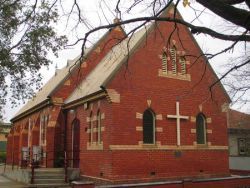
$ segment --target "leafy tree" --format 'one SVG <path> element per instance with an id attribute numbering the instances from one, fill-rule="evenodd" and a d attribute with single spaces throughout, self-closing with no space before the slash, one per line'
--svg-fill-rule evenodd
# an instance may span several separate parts
<path id="1" fill-rule="evenodd" d="M 7 93 L 11 101 L 14 104 L 16 100 L 22 100 L 31 97 L 34 93 L 34 89 L 39 88 L 41 83 L 42 78 L 39 72 L 38 72 L 42 66 L 48 66 L 51 62 L 47 57 L 48 52 L 52 52 L 57 56 L 57 51 L 63 47 L 67 41 L 65 36 L 58 36 L 53 25 L 58 21 L 58 10 L 53 2 L 46 0 L 3 0 L 0 4 L 0 110 L 2 110 L 3 106 L 6 102 Z"/>

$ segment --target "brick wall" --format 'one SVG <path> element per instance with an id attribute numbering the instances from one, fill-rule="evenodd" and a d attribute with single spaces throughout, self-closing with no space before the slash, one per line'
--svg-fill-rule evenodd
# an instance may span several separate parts
<path id="1" fill-rule="evenodd" d="M 114 146 L 112 150 L 112 179 L 131 179 L 135 177 L 142 178 L 150 177 L 151 172 L 157 177 L 184 176 L 217 175 L 229 173 L 228 166 L 228 162 L 226 113 L 221 111 L 221 106 L 229 100 L 220 85 L 216 85 L 210 94 L 209 87 L 216 79 L 211 68 L 208 66 L 203 58 L 197 59 L 187 56 L 187 61 L 191 62 L 187 66 L 187 70 L 191 77 L 191 81 L 174 78 L 168 78 L 159 76 L 158 72 L 161 67 L 161 59 L 159 58 L 166 43 L 162 39 L 157 29 L 151 33 L 141 46 L 130 58 L 128 64 L 124 65 L 106 89 L 115 89 L 120 96 L 120 103 L 112 103 L 113 113 L 112 129 L 110 136 L 110 145 Z M 152 109 L 156 116 L 156 146 L 150 147 L 142 144 L 142 114 L 148 108 Z M 184 27 L 178 25 L 180 35 L 184 48 L 180 43 L 176 32 L 173 36 L 171 40 L 175 40 L 176 44 L 177 50 L 181 51 L 185 50 L 187 54 L 199 56 L 200 52 L 190 35 Z M 196 146 L 196 134 L 192 133 L 192 129 L 196 129 L 196 124 L 194 119 L 200 111 L 205 115 L 207 122 L 207 144 L 202 146 Z M 189 116 L 189 120 L 181 120 L 181 146 L 177 148 L 176 127 L 176 119 L 168 119 L 166 115 L 171 115 L 176 114 L 176 101 L 178 100 L 180 104 L 180 111 L 181 115 Z M 168 27 L 161 22 L 158 26 L 163 36 L 167 39 L 174 26 L 168 23 Z M 182 152 L 181 157 L 174 157 L 175 150 Z"/>
<path id="2" fill-rule="evenodd" d="M 80 123 L 80 167 L 81 173 L 89 176 L 102 177 L 110 176 L 111 172 L 111 154 L 109 150 L 110 129 L 112 129 L 111 124 L 112 126 L 111 106 L 106 99 L 100 99 L 100 100 L 88 103 L 88 108 L 84 110 L 84 107 L 82 106 L 77 107 L 74 111 L 68 111 L 67 116 L 67 147 L 68 155 L 72 157 L 72 123 L 74 119 L 78 119 Z M 97 116 L 98 109 L 102 115 L 101 126 L 104 127 L 104 131 L 102 131 L 101 135 L 103 143 L 103 149 L 94 149 L 96 143 L 92 148 L 88 148 L 88 145 L 90 134 L 88 131 L 89 125 L 89 118 L 91 111 L 94 118 Z M 93 124 L 96 129 L 97 126 L 97 121 L 94 119 Z M 94 141 L 96 141 L 96 133 L 95 131 L 93 138 Z"/>
<path id="3" fill-rule="evenodd" d="M 226 151 L 200 151 L 195 150 L 187 151 L 182 151 L 181 157 L 175 157 L 175 151 L 171 150 L 141 150 L 137 151 L 112 151 L 112 167 L 113 165 L 112 171 L 113 175 L 112 179 L 117 179 L 117 178 L 125 180 L 128 179 L 132 180 L 141 179 L 157 179 L 166 177 L 170 178 L 193 177 L 191 176 L 203 177 L 207 177 L 216 175 L 219 176 L 223 175 L 228 174 L 228 166 L 227 155 L 228 155 Z"/>
<path id="4" fill-rule="evenodd" d="M 86 66 L 81 66 L 80 72 L 78 68 L 65 80 L 57 87 L 55 91 L 51 97 L 53 101 L 53 99 L 60 99 L 61 102 L 69 96 L 80 82 L 95 66 L 104 56 L 112 46 L 120 40 L 124 35 L 123 31 L 118 27 L 109 31 L 103 38 L 100 43 L 98 43 L 95 49 L 90 53 L 86 62 Z M 49 109 L 46 107 L 37 112 L 35 112 L 15 122 L 14 123 L 14 127 L 20 127 L 22 130 L 24 125 L 26 125 L 30 118 L 36 121 L 36 126 L 40 127 L 39 126 L 41 122 L 37 121 L 41 112 L 49 110 L 50 120 L 47 129 L 47 144 L 43 148 L 44 152 L 47 152 L 47 163 L 48 167 L 53 167 L 55 158 L 57 158 L 59 152 L 64 150 L 64 123 L 64 118 L 61 109 L 61 104 L 57 104 Z M 32 132 L 31 136 L 32 138 L 32 145 L 39 145 L 39 129 L 35 128 Z M 17 150 L 20 152 L 20 148 L 16 146 L 14 150 L 12 147 L 8 147 L 7 151 L 7 155 L 11 155 L 12 152 Z M 18 146 L 25 145 L 21 144 L 20 135 L 15 142 L 18 142 Z M 15 161 L 20 161 L 20 155 L 15 156 Z"/>
<path id="5" fill-rule="evenodd" d="M 120 95 L 120 100 L 110 104 L 105 98 L 89 102 L 86 110 L 82 105 L 67 111 L 67 133 L 64 132 L 64 121 L 60 105 L 53 108 L 51 114 L 53 126 L 49 126 L 47 130 L 47 145 L 46 150 L 51 150 L 63 143 L 61 135 L 67 135 L 66 148 L 69 156 L 72 160 L 72 123 L 76 118 L 80 123 L 80 168 L 83 175 L 105 178 L 115 180 L 127 180 L 135 178 L 141 179 L 146 178 L 152 179 L 165 177 L 208 176 L 229 174 L 228 164 L 226 113 L 221 111 L 221 106 L 229 101 L 220 85 L 216 85 L 210 94 L 209 86 L 217 79 L 203 58 L 196 59 L 192 56 L 187 56 L 187 61 L 191 62 L 187 66 L 187 73 L 191 75 L 191 80 L 181 80 L 177 78 L 168 78 L 159 75 L 159 70 L 163 66 L 159 57 L 166 46 L 166 41 L 162 39 L 161 34 L 167 38 L 173 29 L 173 25 L 160 23 L 156 31 L 152 32 L 136 52 L 129 58 L 128 67 L 124 65 L 106 89 L 113 89 Z M 82 66 L 82 76 L 73 73 L 58 90 L 54 93 L 53 97 L 65 99 L 73 90 L 78 82 L 86 76 L 107 52 L 104 46 L 111 44 L 108 37 L 89 57 L 86 67 Z M 156 144 L 151 146 L 142 145 L 142 114 L 147 108 L 151 108 L 155 112 L 156 122 Z M 102 124 L 104 128 L 102 135 L 103 144 L 101 148 L 93 145 L 89 145 L 88 119 L 91 111 L 95 117 L 99 109 L 103 115 Z M 184 43 L 182 47 L 176 32 L 172 37 L 176 42 L 177 50 L 184 51 L 188 54 L 199 56 L 200 52 L 186 28 L 179 26 L 180 39 Z M 205 115 L 207 122 L 207 144 L 202 146 L 196 146 L 196 134 L 191 130 L 196 128 L 195 117 L 200 111 Z M 176 104 L 177 98 L 180 103 L 180 114 L 189 116 L 189 120 L 181 120 L 181 147 L 176 147 L 176 120 L 167 118 L 167 115 L 172 115 L 176 113 Z M 120 31 L 109 36 L 122 36 Z M 52 152 L 51 159 L 56 155 Z M 97 124 L 95 119 L 94 122 L 95 129 Z M 93 138 L 96 142 L 96 133 Z M 47 166 L 53 166 L 52 162 Z"/>
<path id="6" fill-rule="evenodd" d="M 212 70 L 206 63 L 205 59 L 199 57 L 198 61 L 193 57 L 187 56 L 187 61 L 191 62 L 187 66 L 187 73 L 191 75 L 191 80 L 181 80 L 177 78 L 168 78 L 159 76 L 159 70 L 162 66 L 160 57 L 167 42 L 161 38 L 158 30 L 153 31 L 129 59 L 129 62 L 122 67 L 107 87 L 115 92 L 120 96 L 120 100 L 113 103 L 108 103 L 106 99 L 98 100 L 88 103 L 88 109 L 84 109 L 83 105 L 76 108 L 72 111 L 67 113 L 67 148 L 69 151 L 72 147 L 72 122 L 76 117 L 80 122 L 80 164 L 81 174 L 87 176 L 103 178 L 114 180 L 155 179 L 159 178 L 196 176 L 201 177 L 219 176 L 229 174 L 228 163 L 226 113 L 221 111 L 221 106 L 229 101 L 226 95 L 220 85 L 216 85 L 212 91 L 212 99 L 209 86 L 217 79 Z M 106 115 L 102 122 L 106 130 L 103 133 L 103 149 L 98 149 L 88 148 L 89 132 L 88 133 L 90 111 L 95 116 L 99 108 Z M 142 114 L 148 108 L 152 109 L 155 114 L 156 120 L 156 144 L 150 146 L 142 144 Z M 196 44 L 186 28 L 179 26 L 180 39 L 182 40 L 184 47 L 180 43 L 177 35 L 175 32 L 172 39 L 176 41 L 177 50 L 182 51 L 186 50 L 186 54 L 200 56 L 200 51 Z M 196 145 L 196 135 L 193 131 L 196 127 L 195 117 L 201 112 L 206 116 L 207 140 L 207 145 Z M 167 115 L 172 115 L 176 113 L 176 104 L 177 98 L 180 104 L 180 111 L 181 115 L 189 116 L 189 120 L 181 120 L 181 146 L 177 148 L 176 127 L 176 120 L 167 118 Z M 160 23 L 158 26 L 163 36 L 167 38 L 173 29 L 173 25 Z"/>

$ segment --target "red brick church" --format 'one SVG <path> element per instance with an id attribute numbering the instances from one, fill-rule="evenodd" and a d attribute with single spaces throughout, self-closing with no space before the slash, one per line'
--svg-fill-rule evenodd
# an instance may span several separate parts
<path id="1" fill-rule="evenodd" d="M 69 167 L 79 168 L 82 176 L 112 180 L 154 179 L 160 178 L 224 176 L 229 174 L 228 153 L 227 120 L 226 106 L 231 101 L 220 82 L 210 90 L 210 86 L 218 79 L 191 33 L 185 26 L 177 24 L 178 28 L 174 30 L 175 24 L 167 22 L 159 22 L 149 24 L 127 37 L 122 27 L 116 27 L 110 30 L 94 45 L 85 51 L 83 61 L 79 63 L 79 56 L 74 60 L 68 62 L 67 66 L 61 70 L 57 70 L 55 74 L 44 86 L 12 119 L 14 125 L 8 137 L 7 154 L 7 164 L 13 164 L 19 166 L 28 166 L 30 159 L 38 162 L 40 167 L 61 167 L 66 153 Z M 173 16 L 173 9 L 169 8 L 161 16 Z"/>

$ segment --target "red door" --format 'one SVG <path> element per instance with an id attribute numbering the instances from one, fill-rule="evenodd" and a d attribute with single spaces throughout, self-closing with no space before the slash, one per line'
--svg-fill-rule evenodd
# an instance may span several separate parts
<path id="1" fill-rule="evenodd" d="M 72 128 L 73 132 L 73 167 L 75 168 L 79 168 L 79 158 L 80 150 L 79 152 L 80 148 L 80 125 L 79 120 L 74 120 L 73 123 L 73 130 Z"/>

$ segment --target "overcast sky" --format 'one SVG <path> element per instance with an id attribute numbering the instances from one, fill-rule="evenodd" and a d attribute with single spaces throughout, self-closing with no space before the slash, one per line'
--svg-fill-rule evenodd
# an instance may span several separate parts
<path id="1" fill-rule="evenodd" d="M 90 0 L 88 1 L 81 1 L 80 4 L 83 9 L 82 13 L 86 18 L 91 26 L 95 27 L 103 24 L 107 24 L 108 20 L 110 24 L 115 17 L 107 8 L 104 2 L 101 4 L 102 8 L 105 13 L 105 16 L 100 9 L 100 4 L 96 3 L 99 0 Z M 46 83 L 55 73 L 55 67 L 61 68 L 65 66 L 68 59 L 73 59 L 80 54 L 81 50 L 81 44 L 78 44 L 70 49 L 66 49 L 59 52 L 59 56 L 60 57 L 56 58 L 51 55 L 49 57 L 55 62 L 47 68 L 43 68 L 41 71 L 43 76 L 44 76 L 43 83 Z M 59 23 L 55 26 L 60 34 L 66 34 L 68 37 L 70 42 L 74 42 L 78 37 L 84 37 L 84 34 L 88 29 L 84 26 L 79 25 L 77 29 L 73 29 L 75 25 L 76 15 L 72 15 L 69 22 L 66 27 L 67 16 L 62 16 Z M 201 34 L 199 35 L 195 35 L 195 37 L 203 51 L 206 52 L 213 53 L 218 52 L 228 46 L 232 43 L 214 39 L 212 37 Z M 226 32 L 230 31 L 230 24 L 226 23 L 216 16 L 207 10 L 197 19 L 192 23 L 196 25 L 201 25 L 205 24 L 211 28 L 215 28 Z M 226 66 L 225 65 L 230 59 L 242 54 L 245 49 L 242 48 L 242 45 L 238 45 L 234 50 L 234 53 L 226 53 L 215 58 L 210 61 L 211 64 L 218 76 L 225 71 Z M 181 4 L 178 8 L 183 17 L 187 21 L 192 21 L 196 16 L 192 8 L 188 7 L 184 8 Z M 13 107 L 8 103 L 5 109 L 4 118 L 5 116 L 5 121 L 9 121 L 15 114 L 24 104 L 22 104 L 17 107 Z M 140 6 L 129 14 L 123 14 L 122 17 L 123 20 L 130 18 L 134 18 L 137 16 L 141 16 L 145 15 L 145 7 Z M 244 112 L 250 112 L 250 105 L 243 105 L 236 104 L 232 107 L 238 109 Z M 91 42 L 93 43 L 107 30 L 103 30 L 98 32 L 91 36 Z M 65 11 L 66 12 L 70 10 L 73 1 L 69 0 L 64 0 L 63 3 Z M 191 1 L 191 6 L 198 10 L 203 10 L 203 7 L 199 6 L 195 1 Z M 110 10 L 115 10 L 115 0 L 111 1 L 108 1 Z M 127 3 L 121 3 L 121 10 L 125 11 L 127 7 Z M 131 26 L 127 25 L 124 26 L 126 31 L 130 29 L 133 25 Z M 91 43 L 88 44 L 90 47 Z"/>

